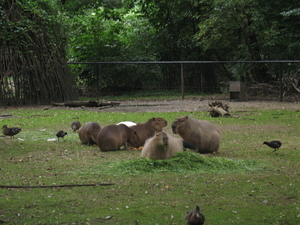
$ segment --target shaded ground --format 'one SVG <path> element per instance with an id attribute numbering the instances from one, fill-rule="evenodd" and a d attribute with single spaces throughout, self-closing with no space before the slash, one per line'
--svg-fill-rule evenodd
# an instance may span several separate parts
<path id="1" fill-rule="evenodd" d="M 214 100 L 201 100 L 203 101 L 195 100 L 167 100 L 165 101 L 118 101 L 122 103 L 118 106 L 106 108 L 82 108 L 82 110 L 95 110 L 103 112 L 165 112 L 198 111 L 207 111 L 210 107 L 207 105 Z M 246 108 L 257 109 L 279 109 L 296 110 L 300 110 L 300 103 L 273 102 L 253 101 L 235 102 L 223 100 L 221 101 L 229 106 L 229 111 L 234 110 L 232 111 L 241 110 Z M 77 107 L 72 109 L 78 109 Z"/>
<path id="2" fill-rule="evenodd" d="M 122 103 L 118 106 L 104 108 L 92 107 L 93 108 L 83 107 L 75 107 L 53 106 L 51 105 L 47 106 L 25 107 L 17 107 L 21 109 L 24 108 L 57 109 L 80 110 L 85 110 L 107 112 L 171 112 L 184 112 L 204 111 L 208 111 L 210 107 L 207 105 L 214 100 L 171 100 L 157 101 L 153 100 L 149 101 L 140 100 L 134 101 L 116 101 Z M 229 111 L 235 111 L 247 109 L 253 109 L 251 110 L 259 109 L 298 110 L 300 110 L 300 103 L 296 102 L 292 103 L 288 102 L 261 101 L 244 101 L 242 102 L 236 101 L 220 100 L 225 104 L 229 105 Z M 7 108 L 0 108 L 1 111 L 11 110 L 13 107 Z"/>

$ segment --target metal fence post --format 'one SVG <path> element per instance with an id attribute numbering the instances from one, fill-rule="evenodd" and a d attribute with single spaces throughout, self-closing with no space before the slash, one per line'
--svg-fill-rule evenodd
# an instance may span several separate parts
<path id="1" fill-rule="evenodd" d="M 279 63 L 280 67 L 280 73 L 279 71 L 280 75 L 279 73 L 280 79 L 279 77 L 280 81 L 280 102 L 284 101 L 283 100 L 283 79 L 282 75 L 283 75 L 282 67 L 282 63 L 281 62 Z"/>
<path id="2" fill-rule="evenodd" d="M 100 64 L 98 63 L 96 63 L 96 72 L 97 76 L 96 80 L 97 84 L 97 98 L 95 99 L 99 100 L 100 94 L 100 83 L 99 85 L 100 77 L 100 68 L 99 70 Z"/>
<path id="3" fill-rule="evenodd" d="M 184 74 L 183 67 L 183 63 L 181 63 L 181 89 L 182 101 L 184 98 Z"/>

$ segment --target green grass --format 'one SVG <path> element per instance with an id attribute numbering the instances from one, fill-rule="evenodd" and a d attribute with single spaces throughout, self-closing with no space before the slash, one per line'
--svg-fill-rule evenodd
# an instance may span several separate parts
<path id="1" fill-rule="evenodd" d="M 150 174 L 154 174 L 164 172 L 183 174 L 205 174 L 210 173 L 215 174 L 231 172 L 244 172 L 255 171 L 261 169 L 261 167 L 257 162 L 249 160 L 236 160 L 219 157 L 206 157 L 196 153 L 189 151 L 178 153 L 169 160 L 151 160 L 144 158 L 126 160 L 122 160 L 105 163 L 100 166 L 96 166 L 95 168 L 88 168 L 88 172 L 81 169 L 74 172 L 80 174 L 100 174 L 123 175 L 131 175 Z"/>
<path id="2" fill-rule="evenodd" d="M 231 109 L 231 113 L 240 118 L 211 118 L 207 112 L 151 113 L 105 113 L 79 110 L 27 109 L 4 111 L 14 117 L 0 120 L 0 125 L 19 126 L 23 129 L 14 139 L 0 136 L 0 185 L 43 185 L 60 184 L 115 183 L 111 186 L 80 187 L 64 188 L 0 189 L 0 221 L 9 224 L 185 224 L 183 219 L 186 212 L 196 205 L 200 206 L 206 218 L 206 224 L 300 224 L 300 184 L 299 173 L 300 169 L 299 132 L 299 112 L 290 110 L 254 110 L 250 108 L 242 110 Z M 154 116 L 164 117 L 168 122 L 167 132 L 171 134 L 170 124 L 177 116 L 188 115 L 195 118 L 208 120 L 215 124 L 222 131 L 222 140 L 219 154 L 201 155 L 188 151 L 178 154 L 169 160 L 149 160 L 140 157 L 140 151 L 126 151 L 100 152 L 97 146 L 81 146 L 77 133 L 71 131 L 70 124 L 75 118 L 83 123 L 90 121 L 97 121 L 103 126 L 125 120 L 143 122 Z M 261 143 L 266 140 L 280 139 L 284 145 L 276 152 Z M 55 134 L 60 128 L 68 132 L 64 142 L 50 141 L 46 140 L 55 138 Z"/>

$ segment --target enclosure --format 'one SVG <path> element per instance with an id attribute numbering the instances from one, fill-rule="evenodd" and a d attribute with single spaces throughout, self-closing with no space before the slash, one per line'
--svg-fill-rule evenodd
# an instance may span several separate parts
<path id="1" fill-rule="evenodd" d="M 159 92 L 160 91 L 168 91 L 183 99 L 187 96 L 200 96 L 208 99 L 217 97 L 222 98 L 228 98 L 229 92 L 229 83 L 233 81 L 242 81 L 246 83 L 247 87 L 246 94 L 248 99 L 253 99 L 287 101 L 295 101 L 299 100 L 299 81 L 300 77 L 299 70 L 299 61 L 195 61 L 154 61 L 152 62 L 79 62 L 69 63 L 75 76 L 82 95 L 97 97 L 103 97 L 107 95 L 117 95 L 147 91 Z"/>
<path id="2" fill-rule="evenodd" d="M 104 109 L 92 108 L 79 108 L 44 106 L 35 107 L 1 108 L 2 116 L 0 120 L 1 125 L 19 126 L 23 129 L 15 138 L 0 137 L 1 185 L 45 186 L 108 183 L 113 185 L 107 186 L 86 186 L 35 188 L 0 188 L 0 220 L 5 224 L 162 224 L 185 225 L 184 214 L 198 204 L 206 218 L 206 225 L 225 224 L 300 224 L 299 195 L 299 103 L 264 101 L 224 102 L 229 105 L 232 117 L 211 118 L 207 112 L 209 100 L 185 100 L 168 101 L 122 101 L 119 106 Z M 186 115 L 199 119 L 208 120 L 217 126 L 222 135 L 220 151 L 216 154 L 194 155 L 189 150 L 171 160 L 143 160 L 139 150 L 100 152 L 98 146 L 81 145 L 77 134 L 71 130 L 70 124 L 75 119 L 83 122 L 96 121 L 103 126 L 127 120 L 138 122 L 143 122 L 154 116 L 165 118 L 169 124 L 164 130 L 172 135 L 170 124 L 176 117 Z M 262 142 L 276 139 L 282 142 L 282 146 L 276 153 Z M 54 136 L 58 130 L 69 131 L 64 141 L 57 142 Z"/>

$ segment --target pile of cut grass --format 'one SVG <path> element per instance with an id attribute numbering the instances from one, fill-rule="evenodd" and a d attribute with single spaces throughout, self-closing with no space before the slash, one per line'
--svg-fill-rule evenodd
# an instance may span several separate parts
<path id="1" fill-rule="evenodd" d="M 80 173 L 90 173 L 97 174 L 101 173 L 117 175 L 131 175 L 150 174 L 154 174 L 164 172 L 176 173 L 197 174 L 208 173 L 215 174 L 235 172 L 247 172 L 260 170 L 262 167 L 258 162 L 251 160 L 236 160 L 219 157 L 210 157 L 189 151 L 178 153 L 168 160 L 155 160 L 144 158 L 135 159 L 129 160 L 122 160 L 104 163 L 101 167 L 93 168 L 89 168 L 89 171 L 80 171 Z"/>

